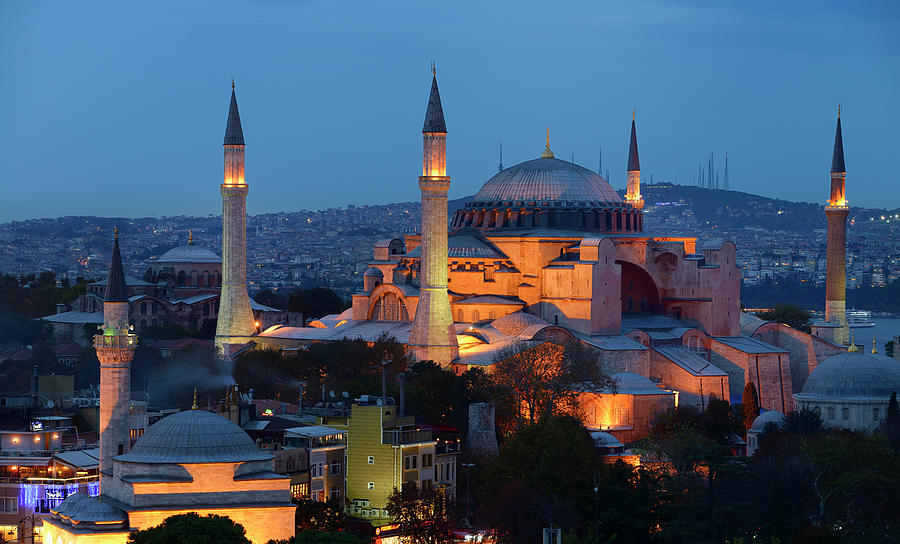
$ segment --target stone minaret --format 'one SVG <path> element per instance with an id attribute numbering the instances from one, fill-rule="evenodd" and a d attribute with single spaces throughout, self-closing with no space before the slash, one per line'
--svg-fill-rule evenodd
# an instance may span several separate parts
<path id="1" fill-rule="evenodd" d="M 104 321 L 101 334 L 94 336 L 94 343 L 100 366 L 100 407 L 99 418 L 101 487 L 104 478 L 112 476 L 112 457 L 129 452 L 130 446 L 130 367 L 137 343 L 137 336 L 130 333 L 128 318 L 129 305 L 118 241 L 117 230 L 103 304 Z"/>
<path id="2" fill-rule="evenodd" d="M 633 109 L 633 114 L 628 161 L 627 166 L 627 184 L 626 201 L 640 211 L 645 206 L 640 191 L 640 169 L 635 121 L 635 112 Z"/>
<path id="3" fill-rule="evenodd" d="M 446 129 L 435 73 L 432 84 L 423 130 L 423 171 L 420 177 L 422 225 L 421 234 L 420 295 L 408 344 L 411 355 L 419 360 L 431 360 L 442 365 L 447 365 L 459 355 L 447 288 L 448 282 L 448 229 L 447 194 L 451 180 L 446 174 Z"/>
<path id="4" fill-rule="evenodd" d="M 845 181 L 846 177 L 839 106 L 831 169 L 831 188 L 829 201 L 825 208 L 827 223 L 827 257 L 825 321 L 833 327 L 833 340 L 837 343 L 845 345 L 849 342 L 849 331 L 846 318 L 846 222 L 849 210 L 845 196 Z"/>
<path id="5" fill-rule="evenodd" d="M 244 141 L 234 87 L 232 82 L 232 94 L 224 142 L 224 181 L 220 188 L 223 201 L 222 280 L 216 337 L 216 347 L 226 357 L 237 347 L 245 344 L 256 331 L 247 289 L 246 268 L 246 197 L 249 190 L 244 177 Z"/>

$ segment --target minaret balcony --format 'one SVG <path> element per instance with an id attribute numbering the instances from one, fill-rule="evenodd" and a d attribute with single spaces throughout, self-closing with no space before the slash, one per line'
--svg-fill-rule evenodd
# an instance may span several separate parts
<path id="1" fill-rule="evenodd" d="M 97 349 L 127 349 L 134 350 L 137 346 L 137 335 L 133 334 L 127 334 L 111 335 L 99 334 L 94 336 L 94 347 Z"/>

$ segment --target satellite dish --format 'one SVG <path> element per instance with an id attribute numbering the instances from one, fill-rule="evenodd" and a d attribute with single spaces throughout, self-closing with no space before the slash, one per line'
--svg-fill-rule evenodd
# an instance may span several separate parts
<path id="1" fill-rule="evenodd" d="M 329 393 L 330 398 L 335 398 L 336 396 L 335 392 L 332 390 L 330 390 Z"/>
<path id="2" fill-rule="evenodd" d="M 47 408 L 49 409 L 53 409 L 55 405 L 53 401 L 48 399 L 47 404 Z"/>
<path id="3" fill-rule="evenodd" d="M 349 394 L 347 391 L 343 391 L 341 394 L 342 398 L 347 399 L 349 398 Z"/>

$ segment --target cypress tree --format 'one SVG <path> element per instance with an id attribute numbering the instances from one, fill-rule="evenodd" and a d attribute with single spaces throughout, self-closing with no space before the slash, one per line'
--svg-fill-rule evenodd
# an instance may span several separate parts
<path id="1" fill-rule="evenodd" d="M 745 429 L 749 429 L 755 419 L 759 414 L 760 410 L 757 390 L 752 382 L 748 382 L 745 387 L 743 393 L 743 422 Z"/>

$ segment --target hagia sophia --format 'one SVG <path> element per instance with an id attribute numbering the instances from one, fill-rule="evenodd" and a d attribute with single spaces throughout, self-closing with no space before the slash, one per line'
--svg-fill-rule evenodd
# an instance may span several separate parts
<path id="1" fill-rule="evenodd" d="M 502 170 L 486 181 L 470 203 L 450 214 L 446 203 L 450 182 L 446 146 L 447 128 L 434 72 L 423 129 L 423 164 L 418 181 L 422 196 L 422 233 L 375 242 L 372 259 L 351 308 L 339 315 L 315 316 L 308 327 L 281 322 L 258 332 L 246 277 L 246 201 L 249 191 L 244 168 L 244 139 L 233 86 L 225 138 L 225 176 L 220 188 L 223 205 L 223 258 L 187 244 L 156 264 L 150 278 L 175 277 L 174 289 L 187 301 L 213 288 L 218 299 L 216 345 L 224 358 L 247 348 L 294 348 L 347 338 L 374 341 L 385 333 L 406 346 L 411 360 L 431 360 L 455 372 L 491 367 L 503 354 L 527 352 L 544 343 L 578 343 L 617 384 L 616 389 L 580 397 L 583 424 L 611 451 L 644 437 L 655 416 L 678 404 L 704 407 L 712 398 L 739 403 L 746 383 L 755 384 L 764 413 L 750 433 L 751 446 L 765 423 L 779 424 L 783 415 L 801 407 L 818 410 L 826 425 L 871 431 L 885 412 L 890 392 L 900 389 L 900 362 L 875 354 L 862 353 L 851 341 L 844 312 L 847 203 L 841 125 L 838 117 L 828 207 L 828 289 L 825 321 L 814 323 L 812 335 L 742 313 L 740 299 L 741 273 L 735 262 L 735 245 L 728 241 L 699 242 L 696 236 L 659 236 L 644 230 L 636 120 L 633 113 L 624 200 L 600 174 L 554 156 L 548 132 L 541 156 Z M 290 503 L 289 479 L 274 472 L 273 455 L 259 450 L 243 429 L 228 420 L 197 408 L 164 417 L 131 445 L 128 426 L 130 365 L 138 341 L 132 327 L 147 315 L 142 304 L 163 294 L 136 293 L 126 280 L 116 239 L 108 278 L 103 284 L 103 328 L 93 339 L 100 362 L 100 496 L 69 495 L 45 522 L 45 541 L 60 544 L 125 542 L 130 531 L 156 526 L 173 514 L 192 512 L 225 514 L 244 526 L 254 543 L 294 535 L 294 506 Z"/>

